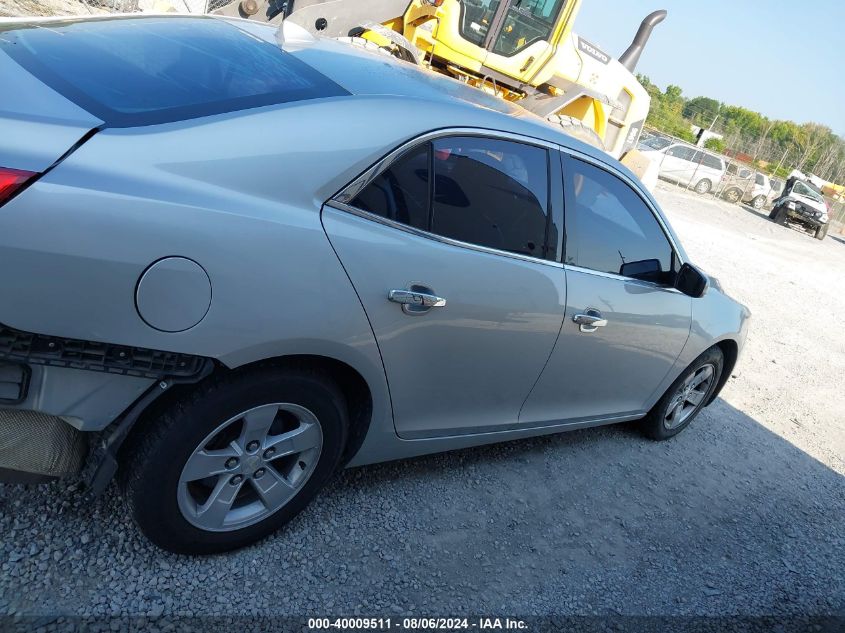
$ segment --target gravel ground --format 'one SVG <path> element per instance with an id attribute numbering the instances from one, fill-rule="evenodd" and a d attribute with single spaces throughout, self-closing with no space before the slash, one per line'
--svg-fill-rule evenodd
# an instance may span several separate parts
<path id="1" fill-rule="evenodd" d="M 38 488 L 0 485 L 0 612 L 22 614 L 298 614 L 547 614 L 734 615 L 845 614 L 845 459 L 845 401 L 841 379 L 845 372 L 845 238 L 829 236 L 824 242 L 774 224 L 751 210 L 683 193 L 662 183 L 657 194 L 695 262 L 720 278 L 727 290 L 750 307 L 754 316 L 746 352 L 722 395 L 683 435 L 660 444 L 642 439 L 628 424 L 348 470 L 282 533 L 232 555 L 193 559 L 162 553 L 146 543 L 127 517 L 114 487 L 94 505 L 84 504 L 72 485 L 56 484 Z"/>
<path id="2" fill-rule="evenodd" d="M 0 17 L 44 16 L 63 15 L 85 15 L 105 12 L 94 2 L 86 3 L 79 0 L 0 0 Z"/>

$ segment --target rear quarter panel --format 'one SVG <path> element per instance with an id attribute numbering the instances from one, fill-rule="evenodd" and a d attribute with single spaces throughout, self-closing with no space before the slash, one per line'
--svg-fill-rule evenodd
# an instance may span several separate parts
<path id="1" fill-rule="evenodd" d="M 40 172 L 50 167 L 90 130 L 102 124 L 102 121 L 78 107 L 48 87 L 25 70 L 0 50 L 0 167 Z"/>
<path id="2" fill-rule="evenodd" d="M 382 153 L 383 138 L 364 139 L 340 132 L 343 120 L 329 103 L 302 108 L 272 109 L 239 116 L 222 116 L 210 121 L 101 132 L 0 210 L 0 288 L 0 323 L 31 332 L 195 354 L 214 358 L 232 368 L 266 358 L 302 353 L 322 355 L 346 362 L 361 373 L 372 389 L 374 416 L 392 421 L 383 368 L 371 329 L 359 301 L 320 224 L 319 210 L 323 201 Z M 201 323 L 185 331 L 169 334 L 152 328 L 140 318 L 134 299 L 139 278 L 153 262 L 168 256 L 182 256 L 202 265 L 212 284 L 212 303 Z M 325 132 L 334 142 L 320 143 L 314 130 Z"/>

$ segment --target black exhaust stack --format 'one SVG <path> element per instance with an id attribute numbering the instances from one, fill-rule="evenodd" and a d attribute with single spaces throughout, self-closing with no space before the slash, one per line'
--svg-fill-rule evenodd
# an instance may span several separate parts
<path id="1" fill-rule="evenodd" d="M 632 42 L 623 54 L 619 57 L 618 61 L 626 68 L 632 72 L 634 71 L 644 48 L 649 39 L 654 28 L 667 17 L 667 10 L 659 10 L 651 13 L 642 21 L 638 30 Z"/>

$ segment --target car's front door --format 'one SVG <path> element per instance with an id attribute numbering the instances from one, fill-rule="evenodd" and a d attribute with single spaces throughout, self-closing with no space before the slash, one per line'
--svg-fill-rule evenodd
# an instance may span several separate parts
<path id="1" fill-rule="evenodd" d="M 566 234 L 565 268 L 567 279 L 567 308 L 561 334 L 547 366 L 519 416 L 522 423 L 539 423 L 553 421 L 582 422 L 635 417 L 643 413 L 684 347 L 691 327 L 691 298 L 670 287 L 678 261 L 667 235 L 647 203 L 628 183 L 596 164 L 565 156 L 564 167 Z"/>
<path id="2" fill-rule="evenodd" d="M 562 234 L 562 187 L 549 187 L 550 150 L 540 146 L 485 136 L 449 135 L 423 140 L 397 154 L 378 174 L 367 174 L 323 208 L 323 225 L 366 310 L 381 352 L 390 390 L 397 432 L 404 438 L 426 437 L 500 430 L 517 425 L 519 409 L 538 378 L 560 332 L 566 297 L 564 268 L 556 261 Z"/>

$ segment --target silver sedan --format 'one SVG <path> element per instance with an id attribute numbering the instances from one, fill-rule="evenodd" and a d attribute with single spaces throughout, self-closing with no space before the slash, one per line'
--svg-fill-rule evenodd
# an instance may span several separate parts
<path id="1" fill-rule="evenodd" d="M 0 475 L 8 482 L 83 476 L 96 494 L 117 474 L 131 513 L 150 540 L 175 552 L 210 553 L 242 546 L 273 532 L 302 510 L 338 468 L 636 419 L 649 438 L 672 438 L 716 397 L 733 369 L 746 335 L 749 313 L 692 264 L 654 199 L 623 165 L 501 100 L 403 63 L 285 26 L 282 31 L 229 17 L 133 17 L 0 23 L 0 370 Z"/>

